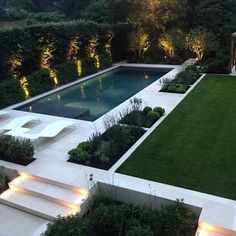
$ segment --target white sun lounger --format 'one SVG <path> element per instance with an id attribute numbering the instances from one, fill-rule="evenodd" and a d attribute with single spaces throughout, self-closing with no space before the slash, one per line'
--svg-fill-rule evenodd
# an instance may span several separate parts
<path id="1" fill-rule="evenodd" d="M 13 130 L 13 129 L 21 127 L 30 122 L 36 121 L 40 121 L 38 117 L 34 116 L 23 116 L 15 118 L 3 126 L 0 127 L 0 130 L 6 131 Z"/>
<path id="2" fill-rule="evenodd" d="M 19 135 L 18 136 L 18 137 L 32 140 L 32 141 L 36 141 L 40 138 L 55 138 L 60 132 L 66 128 L 68 128 L 76 125 L 76 123 L 71 121 L 61 120 L 57 121 L 56 121 L 49 124 L 42 130 L 38 133 L 23 133 Z"/>

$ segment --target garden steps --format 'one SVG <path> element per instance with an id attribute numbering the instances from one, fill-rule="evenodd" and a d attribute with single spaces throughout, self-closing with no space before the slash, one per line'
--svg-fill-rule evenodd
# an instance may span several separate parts
<path id="1" fill-rule="evenodd" d="M 75 213 L 72 208 L 61 205 L 42 198 L 31 195 L 26 192 L 26 193 L 16 190 L 9 189 L 2 193 L 0 198 L 0 202 L 4 204 L 19 210 L 32 214 L 45 219 L 51 221 L 56 217 L 59 215 L 63 215 L 64 216 L 69 215 Z"/>
<path id="2" fill-rule="evenodd" d="M 80 207 L 87 198 L 89 193 L 83 189 L 55 181 L 50 180 L 35 176 L 29 174 L 24 172 L 18 172 L 19 176 L 9 183 L 9 189 L 0 195 L 0 202 L 15 208 L 35 215 L 48 220 L 53 220 L 56 216 L 60 215 L 64 216 L 80 212 Z"/>

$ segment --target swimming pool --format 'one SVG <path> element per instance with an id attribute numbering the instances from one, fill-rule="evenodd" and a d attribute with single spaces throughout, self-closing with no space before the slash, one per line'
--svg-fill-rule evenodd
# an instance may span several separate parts
<path id="1" fill-rule="evenodd" d="M 37 113 L 82 120 L 93 121 L 97 119 L 106 113 L 149 85 L 173 69 L 167 68 L 152 68 L 120 67 L 104 73 L 82 82 L 66 88 L 27 104 L 14 109 L 18 110 Z"/>

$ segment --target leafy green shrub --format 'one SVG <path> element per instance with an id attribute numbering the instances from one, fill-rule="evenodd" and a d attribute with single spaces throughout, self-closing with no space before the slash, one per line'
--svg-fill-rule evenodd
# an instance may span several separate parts
<path id="1" fill-rule="evenodd" d="M 187 86 L 183 84 L 181 84 L 177 86 L 176 91 L 178 93 L 185 93 L 187 90 Z"/>
<path id="2" fill-rule="evenodd" d="M 75 214 L 77 215 L 71 215 L 67 217 L 64 217 L 60 216 L 57 218 L 52 222 L 48 224 L 47 229 L 42 235 L 45 236 L 56 236 L 54 235 L 61 236 L 76 236 L 74 235 L 82 236 L 86 236 L 91 235 L 90 224 L 90 220 L 84 217 L 83 219 L 79 214 Z"/>
<path id="3" fill-rule="evenodd" d="M 29 163 L 35 159 L 33 159 L 34 153 L 34 149 L 33 145 L 31 141 L 26 139 L 22 140 L 11 136 L 3 135 L 4 136 L 0 136 L 0 159 L 11 162 L 25 165 Z"/>
<path id="4" fill-rule="evenodd" d="M 152 110 L 155 112 L 156 112 L 161 116 L 163 116 L 165 112 L 165 109 L 161 107 L 156 107 Z"/>
<path id="5" fill-rule="evenodd" d="M 121 116 L 121 120 L 119 122 L 124 124 L 141 127 L 151 127 L 160 117 L 164 115 L 165 111 L 165 109 L 160 107 L 157 107 L 153 109 L 150 107 L 145 107 L 142 111 L 138 110 L 134 110 L 127 114 L 123 116 Z"/>
<path id="6" fill-rule="evenodd" d="M 147 106 L 143 109 L 143 113 L 147 114 L 148 112 L 152 111 L 152 108 Z"/>
<path id="7" fill-rule="evenodd" d="M 139 138 L 143 135 L 145 131 L 141 128 L 137 127 L 130 127 L 115 125 L 108 129 L 105 133 L 101 134 L 93 134 L 89 141 L 81 143 L 74 149 L 73 149 L 68 153 L 70 157 L 69 161 L 76 163 L 83 164 L 91 166 L 100 168 L 107 169 L 115 163 L 135 142 Z"/>
<path id="8" fill-rule="evenodd" d="M 44 69 L 39 71 L 38 71 L 34 73 L 29 76 L 28 77 L 29 88 L 30 94 L 31 96 L 35 96 L 39 94 L 43 93 L 50 90 L 54 88 L 54 84 L 52 79 L 50 78 L 50 74 L 48 70 Z"/>
<path id="9" fill-rule="evenodd" d="M 160 209 L 152 210 L 144 206 L 140 205 L 127 204 L 114 201 L 104 197 L 95 197 L 88 213 L 82 217 L 78 215 L 66 217 L 59 217 L 49 224 L 47 229 L 43 236 L 65 236 L 63 235 L 72 236 L 79 235 L 83 236 L 87 235 L 100 236 L 109 236 L 113 235 L 128 236 L 185 236 L 194 236 L 197 228 L 197 217 L 189 210 L 185 207 L 182 201 L 178 201 L 172 204 L 167 205 L 163 205 Z"/>
<path id="10" fill-rule="evenodd" d="M 160 117 L 159 113 L 154 111 L 151 111 L 147 113 L 147 116 L 149 119 L 156 120 Z"/>
<path id="11" fill-rule="evenodd" d="M 177 85 L 173 84 L 169 84 L 171 85 L 167 86 L 167 90 L 170 92 L 176 92 L 177 90 Z"/>
<path id="12" fill-rule="evenodd" d="M 79 144 L 76 148 L 69 151 L 68 153 L 70 157 L 71 158 L 77 161 L 77 162 L 82 164 L 85 163 L 89 165 L 90 163 L 90 159 L 92 156 L 92 143 L 90 141 L 86 141 Z"/>
<path id="13" fill-rule="evenodd" d="M 20 102 L 24 100 L 24 96 L 23 91 L 20 85 L 19 81 L 12 79 L 11 80 L 1 81 L 0 84 L 0 109 L 13 104 Z"/>
<path id="14" fill-rule="evenodd" d="M 66 61 L 65 63 L 61 64 L 55 66 L 56 73 L 58 77 L 59 84 L 61 85 L 72 82 L 73 81 L 77 79 L 78 77 L 77 69 L 75 63 L 74 63 L 70 61 Z"/>

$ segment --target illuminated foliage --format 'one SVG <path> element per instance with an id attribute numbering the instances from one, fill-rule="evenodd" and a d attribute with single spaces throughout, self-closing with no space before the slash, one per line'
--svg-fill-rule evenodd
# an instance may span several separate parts
<path id="1" fill-rule="evenodd" d="M 207 30 L 203 28 L 194 28 L 196 29 L 192 29 L 186 38 L 186 43 L 188 47 L 190 50 L 191 51 L 196 54 L 196 55 L 199 60 L 203 59 L 203 57 L 207 50 L 211 51 L 215 45 L 214 40 L 214 38 L 212 34 L 207 32 Z"/>
<path id="2" fill-rule="evenodd" d="M 100 67 L 100 60 L 99 56 L 97 52 L 97 48 L 99 44 L 98 40 L 98 36 L 97 35 L 93 37 L 89 40 L 89 42 L 87 48 L 87 52 L 89 57 L 95 59 L 95 65 L 98 70 Z"/>
<path id="3" fill-rule="evenodd" d="M 45 46 L 42 48 L 41 57 L 40 65 L 42 69 L 50 69 L 53 58 L 54 58 L 53 53 L 56 49 L 54 45 L 55 44 L 49 41 L 50 40 L 45 40 L 46 46 Z M 41 39 L 42 42 L 45 39 Z"/>
<path id="4" fill-rule="evenodd" d="M 175 47 L 173 42 L 173 38 L 168 34 L 165 35 L 159 39 L 159 43 L 161 47 L 162 47 L 165 52 L 169 57 L 173 57 L 175 53 Z"/>
<path id="5" fill-rule="evenodd" d="M 111 31 L 109 31 L 106 35 L 106 39 L 107 41 L 104 46 L 104 48 L 107 54 L 111 57 L 111 42 L 114 36 L 114 33 Z"/>
<path id="6" fill-rule="evenodd" d="M 13 77 L 16 78 L 20 75 L 20 69 L 22 65 L 23 61 L 22 50 L 23 52 L 22 46 L 19 44 L 18 44 L 16 49 L 13 53 L 13 54 L 8 61 L 8 63 L 10 67 L 10 72 Z"/>
<path id="7" fill-rule="evenodd" d="M 71 60 L 76 64 L 78 76 L 80 77 L 82 74 L 82 63 L 80 59 L 77 57 L 79 57 L 78 55 L 81 43 L 79 40 L 79 37 L 74 37 L 76 38 L 73 38 L 70 42 L 68 53 L 67 59 Z"/>
<path id="8" fill-rule="evenodd" d="M 146 52 L 149 48 L 150 47 L 149 36 L 142 28 L 140 28 L 136 30 L 138 31 L 132 32 L 129 36 L 129 46 L 130 50 L 134 53 L 137 60 L 142 60 Z"/>
<path id="9" fill-rule="evenodd" d="M 22 77 L 20 80 L 20 84 L 22 89 L 23 89 L 25 97 L 25 98 L 29 98 L 30 96 L 30 94 L 28 86 L 29 86 L 28 81 L 26 77 Z"/>
<path id="10" fill-rule="evenodd" d="M 47 39 L 42 38 L 41 41 L 41 42 L 46 43 L 46 44 L 47 45 L 42 48 L 41 57 L 40 65 L 42 69 L 48 69 L 50 73 L 50 76 L 53 81 L 55 86 L 59 85 L 58 84 L 58 80 L 57 76 L 56 71 L 52 69 L 52 63 L 54 58 L 53 53 L 56 49 L 56 48 L 53 42 L 51 42 Z"/>

